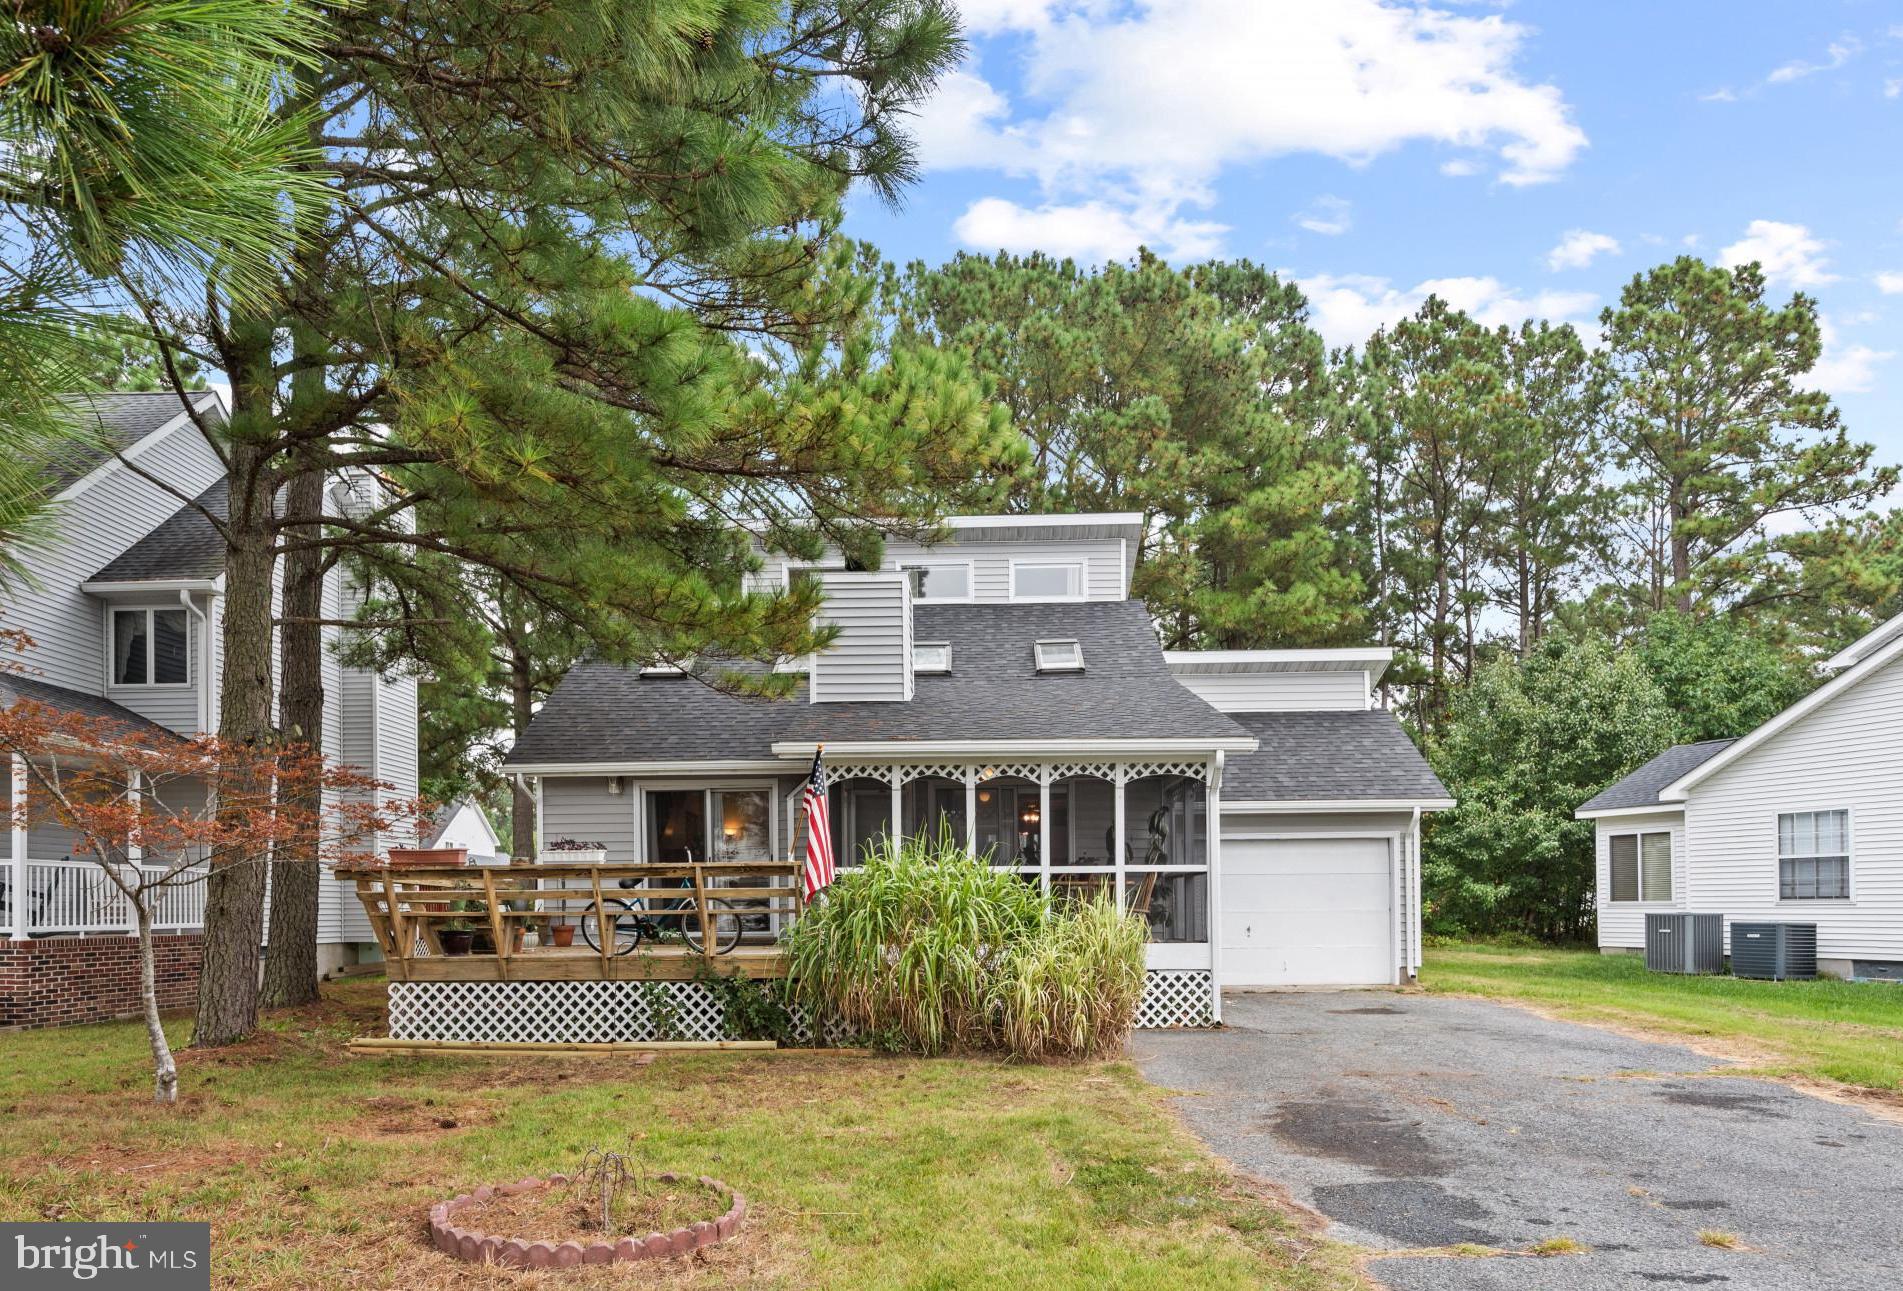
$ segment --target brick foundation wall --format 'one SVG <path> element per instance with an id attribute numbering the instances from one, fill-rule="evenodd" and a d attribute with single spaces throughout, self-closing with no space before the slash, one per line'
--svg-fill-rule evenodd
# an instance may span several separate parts
<path id="1" fill-rule="evenodd" d="M 136 1016 L 140 1013 L 138 943 L 136 937 L 117 935 L 0 941 L 0 1029 L 68 1025 Z M 191 1006 L 195 1002 L 202 952 L 202 933 L 155 936 L 159 1007 L 167 1010 Z"/>

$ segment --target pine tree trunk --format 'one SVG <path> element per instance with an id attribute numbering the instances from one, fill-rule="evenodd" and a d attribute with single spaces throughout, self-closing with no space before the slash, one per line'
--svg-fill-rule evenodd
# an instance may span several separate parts
<path id="1" fill-rule="evenodd" d="M 512 855 L 520 863 L 532 863 L 535 859 L 535 797 L 520 778 L 512 778 Z M 531 682 L 531 662 L 518 647 L 511 646 L 511 695 L 512 729 L 518 739 L 525 733 L 533 715 L 533 694 Z"/>
<path id="2" fill-rule="evenodd" d="M 324 552 L 315 548 L 287 552 L 280 633 L 281 724 L 286 740 L 307 745 L 317 754 L 323 754 L 325 700 L 322 631 L 317 620 L 323 616 Z M 282 846 L 271 866 L 270 932 L 262 986 L 265 1007 L 289 1007 L 317 1000 L 317 928 L 321 879 L 317 839 L 313 837 Z M 320 515 L 324 499 L 324 476 L 320 470 L 307 469 L 292 478 L 286 490 L 286 511 L 293 515 Z M 287 528 L 286 537 L 291 542 L 319 537 L 321 525 Z M 314 824 L 321 816 L 321 802 L 307 802 L 303 807 Z M 321 786 L 309 791 L 321 797 Z"/>
<path id="3" fill-rule="evenodd" d="M 273 740 L 272 707 L 273 476 L 268 467 L 272 388 L 269 326 L 249 323 L 249 344 L 233 347 L 238 362 L 227 364 L 233 379 L 233 414 L 227 447 L 230 483 L 219 737 L 235 744 L 264 745 Z M 261 857 L 214 853 L 207 882 L 204 941 L 193 1046 L 218 1046 L 242 1040 L 256 1029 L 259 995 L 258 965 L 266 871 Z M 258 785 L 234 786 L 241 793 L 259 793 Z"/>
<path id="4" fill-rule="evenodd" d="M 178 1077 L 176 1062 L 163 1028 L 157 997 L 155 952 L 151 913 L 142 892 L 132 899 L 136 917 L 140 957 L 140 999 L 154 1066 L 154 1098 L 157 1103 L 171 1104 L 176 1102 Z"/>

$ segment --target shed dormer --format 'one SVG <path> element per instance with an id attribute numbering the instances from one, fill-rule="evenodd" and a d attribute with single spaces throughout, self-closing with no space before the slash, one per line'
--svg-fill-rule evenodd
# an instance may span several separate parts
<path id="1" fill-rule="evenodd" d="M 914 694 L 913 653 L 912 575 L 894 568 L 875 572 L 815 571 L 824 589 L 824 600 L 816 616 L 819 623 L 839 629 L 833 643 L 812 657 L 809 674 L 809 698 L 812 703 L 910 701 Z"/>

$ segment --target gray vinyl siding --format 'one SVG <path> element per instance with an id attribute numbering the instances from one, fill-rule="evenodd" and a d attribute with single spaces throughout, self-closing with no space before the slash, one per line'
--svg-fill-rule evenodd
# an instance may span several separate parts
<path id="1" fill-rule="evenodd" d="M 608 778 L 599 776 L 544 777 L 541 783 L 542 811 L 541 845 L 545 855 L 549 843 L 562 838 L 605 845 L 609 862 L 624 863 L 637 859 L 635 819 L 638 794 L 625 782 L 620 794 L 608 793 Z"/>
<path id="2" fill-rule="evenodd" d="M 905 540 L 888 540 L 881 569 L 895 569 L 904 564 L 972 564 L 972 601 L 1002 602 L 1011 600 L 1011 567 L 1013 560 L 1041 563 L 1076 563 L 1083 566 L 1085 599 L 1120 600 L 1128 598 L 1126 543 L 1121 539 L 1054 538 L 1048 541 L 997 541 L 969 535 L 928 547 Z M 761 569 L 748 577 L 748 585 L 755 590 L 776 590 L 784 586 L 785 559 L 770 555 Z M 830 553 L 819 564 L 837 563 L 837 556 Z"/>
<path id="3" fill-rule="evenodd" d="M 912 623 L 907 582 L 899 575 L 846 574 L 826 579 L 826 601 L 818 616 L 821 622 L 840 629 L 832 645 L 813 658 L 811 694 L 815 703 L 910 700 L 914 691 L 911 669 Z"/>
<path id="4" fill-rule="evenodd" d="M 1318 671 L 1292 671 L 1177 674 L 1177 681 L 1218 711 L 1235 713 L 1346 710 L 1357 710 L 1369 707 L 1366 671 Z"/>
<path id="5" fill-rule="evenodd" d="M 1597 938 L 1600 948 L 1644 948 L 1645 915 L 1649 912 L 1687 908 L 1688 872 L 1685 819 L 1680 811 L 1605 817 L 1595 820 L 1595 842 Z M 1669 902 L 1613 902 L 1611 898 L 1610 839 L 1613 835 L 1666 831 L 1672 835 L 1672 881 L 1673 899 Z"/>
<path id="6" fill-rule="evenodd" d="M 1695 786 L 1686 805 L 1685 826 L 1690 854 L 1688 909 L 1723 912 L 1728 921 L 1759 920 L 1816 923 L 1820 959 L 1903 959 L 1903 768 L 1903 661 L 1893 660 Z M 1777 817 L 1779 813 L 1847 809 L 1851 848 L 1849 901 L 1778 899 Z"/>
<path id="7" fill-rule="evenodd" d="M 37 644 L 21 661 L 47 683 L 91 694 L 104 694 L 107 671 L 101 601 L 80 591 L 80 584 L 171 516 L 182 504 L 179 497 L 129 470 L 121 463 L 109 460 L 73 487 L 78 490 L 54 504 L 51 541 L 32 555 L 31 564 L 38 586 L 9 596 L 1 609 L 10 627 L 25 630 Z M 222 470 L 214 451 L 196 428 L 186 423 L 132 458 L 141 467 L 173 483 L 185 497 L 195 497 L 216 479 Z"/>

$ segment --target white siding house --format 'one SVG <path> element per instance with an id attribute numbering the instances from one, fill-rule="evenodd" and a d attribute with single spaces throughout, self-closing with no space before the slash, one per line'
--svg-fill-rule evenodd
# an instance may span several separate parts
<path id="1" fill-rule="evenodd" d="M 1846 976 L 1903 976 L 1903 616 L 1876 629 L 1826 664 L 1836 675 L 1809 696 L 1741 738 L 1672 749 L 1585 804 L 1577 814 L 1595 821 L 1598 858 L 1597 906 L 1600 948 L 1610 951 L 1643 948 L 1645 911 L 1665 909 L 1718 913 L 1734 921 L 1814 923 L 1820 969 Z M 1647 834 L 1669 838 L 1671 877 L 1668 892 L 1645 857 Z M 1652 842 L 1653 859 L 1667 844 Z"/>

